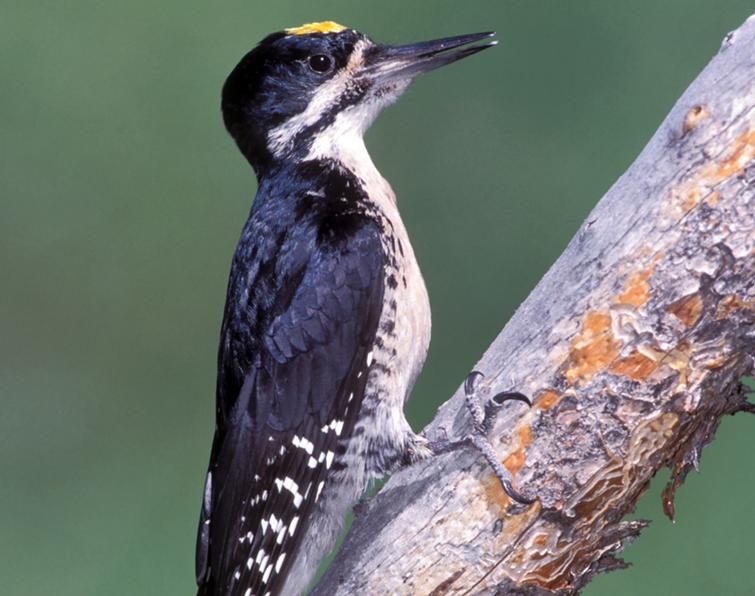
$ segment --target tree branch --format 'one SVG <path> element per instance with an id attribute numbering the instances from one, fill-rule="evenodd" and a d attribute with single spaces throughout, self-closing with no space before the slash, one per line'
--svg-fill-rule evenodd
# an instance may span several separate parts
<path id="1" fill-rule="evenodd" d="M 724 40 L 721 50 L 687 90 L 636 161 L 601 200 L 561 256 L 509 322 L 475 368 L 487 374 L 481 385 L 490 393 L 515 388 L 535 398 L 534 408 L 507 407 L 491 435 L 494 447 L 522 493 L 540 500 L 529 507 L 512 503 L 479 455 L 470 450 L 439 457 L 395 474 L 379 495 L 363 506 L 336 560 L 316 588 L 314 594 L 461 594 L 472 593 L 543 594 L 577 592 L 596 572 L 623 566 L 614 554 L 647 523 L 622 521 L 660 468 L 670 466 L 673 475 L 663 495 L 665 512 L 672 517 L 674 493 L 690 468 L 697 465 L 702 447 L 711 440 L 722 416 L 749 409 L 739 379 L 752 372 L 755 341 L 755 15 Z M 426 431 L 430 438 L 444 432 L 454 440 L 470 429 L 460 389 L 441 409 Z"/>

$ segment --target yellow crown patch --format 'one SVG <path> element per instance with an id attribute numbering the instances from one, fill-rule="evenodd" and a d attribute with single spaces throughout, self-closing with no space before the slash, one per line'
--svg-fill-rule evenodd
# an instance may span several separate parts
<path id="1" fill-rule="evenodd" d="M 324 21 L 320 22 L 307 23 L 298 27 L 285 29 L 285 33 L 293 35 L 302 35 L 316 33 L 336 33 L 347 29 L 344 26 L 332 21 Z"/>

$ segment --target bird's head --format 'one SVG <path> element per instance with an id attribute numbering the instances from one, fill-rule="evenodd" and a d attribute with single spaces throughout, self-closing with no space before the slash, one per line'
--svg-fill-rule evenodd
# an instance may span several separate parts
<path id="1" fill-rule="evenodd" d="M 336 150 L 339 144 L 361 137 L 382 108 L 395 100 L 417 75 L 450 63 L 495 45 L 495 40 L 475 45 L 468 44 L 492 37 L 493 33 L 478 33 L 400 46 L 378 45 L 362 33 L 329 21 L 308 24 L 269 35 L 241 59 L 226 81 L 222 92 L 222 110 L 226 127 L 259 175 L 263 174 L 274 164 L 303 159 Z"/>

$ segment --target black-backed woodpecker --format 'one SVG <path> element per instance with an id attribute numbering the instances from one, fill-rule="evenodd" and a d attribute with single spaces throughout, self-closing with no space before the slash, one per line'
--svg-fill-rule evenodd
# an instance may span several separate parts
<path id="1" fill-rule="evenodd" d="M 394 101 L 416 76 L 493 46 L 492 33 L 473 34 L 402 46 L 378 45 L 360 32 L 329 22 L 308 24 L 269 35 L 241 59 L 228 77 L 222 90 L 222 114 L 228 131 L 256 172 L 259 187 L 232 261 L 218 355 L 216 428 L 204 491 L 197 542 L 196 572 L 200 595 L 230 596 L 298 595 L 308 586 L 322 558 L 331 550 L 348 509 L 359 499 L 370 480 L 443 450 L 411 430 L 402 409 L 424 362 L 430 338 L 430 310 L 426 289 L 391 188 L 372 163 L 362 136 L 382 108 Z M 477 437 L 471 441 L 501 468 L 484 437 L 486 408 L 474 403 L 474 373 L 466 384 Z M 526 503 L 512 488 L 504 470 L 497 470 L 509 494 Z M 527 399 L 518 394 L 501 394 L 497 400 Z"/>

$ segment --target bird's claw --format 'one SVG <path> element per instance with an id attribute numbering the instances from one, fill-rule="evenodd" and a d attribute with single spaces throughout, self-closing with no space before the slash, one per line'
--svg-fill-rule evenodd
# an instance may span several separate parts
<path id="1" fill-rule="evenodd" d="M 478 371 L 472 371 L 465 380 L 464 385 L 464 389 L 467 407 L 472 416 L 475 429 L 486 435 L 490 430 L 501 407 L 508 401 L 518 401 L 526 404 L 531 407 L 532 405 L 531 400 L 522 393 L 514 391 L 506 391 L 498 393 L 487 401 L 483 407 L 476 393 L 476 386 L 478 379 L 484 378 L 484 374 Z"/>
<path id="2" fill-rule="evenodd" d="M 484 377 L 484 374 L 478 371 L 473 370 L 469 373 L 464 382 L 464 389 L 465 395 L 468 395 L 474 393 L 476 384 L 478 378 Z"/>
<path id="3" fill-rule="evenodd" d="M 482 424 L 483 428 L 486 433 L 490 431 L 497 415 L 503 405 L 509 401 L 518 401 L 527 404 L 530 408 L 533 404 L 528 397 L 519 392 L 510 392 L 500 392 L 487 401 L 484 407 L 485 417 Z"/>
<path id="4" fill-rule="evenodd" d="M 517 502 L 523 504 L 531 504 L 535 500 L 524 496 L 513 488 L 511 475 L 500 462 L 487 436 L 501 407 L 508 401 L 520 401 L 531 407 L 532 403 L 526 396 L 518 392 L 499 392 L 482 407 L 476 393 L 476 385 L 478 380 L 484 376 L 480 371 L 472 371 L 465 380 L 464 389 L 467 407 L 472 418 L 474 431 L 466 440 L 479 450 L 493 469 L 507 495 Z"/>
<path id="5" fill-rule="evenodd" d="M 519 401 L 531 406 L 531 402 L 524 394 L 517 392 L 502 392 L 497 394 L 491 399 L 483 407 L 476 393 L 476 381 L 484 376 L 480 371 L 472 371 L 465 380 L 464 387 L 467 408 L 472 418 L 473 432 L 460 440 L 452 441 L 448 439 L 443 428 L 444 437 L 439 440 L 430 441 L 424 444 L 436 455 L 445 454 L 464 447 L 473 446 L 482 454 L 495 473 L 507 495 L 513 500 L 521 504 L 528 505 L 536 501 L 519 493 L 512 485 L 512 476 L 499 460 L 487 436 L 499 410 L 507 401 Z"/>

